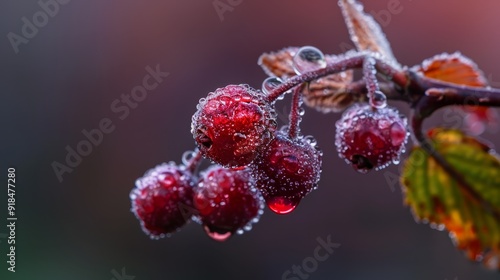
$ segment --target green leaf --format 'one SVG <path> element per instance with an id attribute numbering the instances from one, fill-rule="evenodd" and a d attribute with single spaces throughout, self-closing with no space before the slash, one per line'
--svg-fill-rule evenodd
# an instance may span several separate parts
<path id="1" fill-rule="evenodd" d="M 500 161 L 497 155 L 492 152 L 489 147 L 475 139 L 457 130 L 449 130 L 438 128 L 430 131 L 429 136 L 435 150 L 457 171 L 461 174 L 476 196 L 471 196 L 464 186 L 460 185 L 458 180 L 449 174 L 428 154 L 420 147 L 414 148 L 404 164 L 401 180 L 405 197 L 405 203 L 410 206 L 417 221 L 428 223 L 434 228 L 448 230 L 455 245 L 470 259 L 476 261 L 482 261 L 489 269 L 500 270 L 500 222 L 498 214 L 500 210 Z"/>

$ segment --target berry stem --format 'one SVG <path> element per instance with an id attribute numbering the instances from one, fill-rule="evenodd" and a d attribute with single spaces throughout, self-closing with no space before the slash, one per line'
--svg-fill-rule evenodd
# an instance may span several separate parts
<path id="1" fill-rule="evenodd" d="M 290 78 L 270 92 L 266 99 L 270 102 L 274 102 L 280 96 L 299 84 L 308 82 L 333 74 L 353 69 L 359 69 L 363 67 L 364 61 L 368 58 L 375 60 L 375 69 L 387 79 L 402 88 L 406 88 L 408 81 L 406 74 L 394 68 L 387 63 L 368 54 L 364 53 L 360 53 L 355 55 L 340 59 L 337 61 L 327 64 L 326 67 L 299 75 Z"/>
<path id="2" fill-rule="evenodd" d="M 196 170 L 201 162 L 203 158 L 201 153 L 199 149 L 197 149 L 192 153 L 194 153 L 192 157 L 187 164 L 185 168 L 186 168 L 186 170 L 193 174 L 197 171 Z"/>
<path id="3" fill-rule="evenodd" d="M 398 101 L 403 101 L 408 103 L 412 103 L 411 102 L 410 96 L 402 93 L 400 89 L 397 89 L 393 83 L 389 82 L 379 82 L 380 92 L 381 90 L 388 99 Z M 365 80 L 361 79 L 350 83 L 345 86 L 345 92 L 354 95 L 361 101 L 366 101 L 367 93 L 368 93 L 367 86 Z"/>
<path id="4" fill-rule="evenodd" d="M 379 91 L 379 87 L 378 82 L 376 78 L 375 61 L 372 57 L 368 57 L 364 60 L 363 67 L 363 76 L 365 83 L 366 81 L 366 86 L 369 100 L 373 100 L 374 99 L 375 91 Z"/>
<path id="5" fill-rule="evenodd" d="M 299 125 L 301 120 L 300 109 L 300 108 L 302 104 L 302 93 L 304 89 L 307 84 L 303 84 L 299 86 L 298 86 L 294 89 L 292 98 L 291 109 L 289 116 L 289 129 L 288 134 L 291 139 L 295 139 L 298 135 L 300 133 L 300 129 Z"/>

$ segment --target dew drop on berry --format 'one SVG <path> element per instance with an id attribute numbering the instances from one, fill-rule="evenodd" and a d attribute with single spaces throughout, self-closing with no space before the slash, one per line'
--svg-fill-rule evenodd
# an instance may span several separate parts
<path id="1" fill-rule="evenodd" d="M 248 223 L 250 224 L 245 225 L 243 229 L 245 230 L 243 231 L 249 231 L 253 229 L 251 228 L 253 228 L 251 223 Z"/>
<path id="2" fill-rule="evenodd" d="M 391 125 L 390 132 L 391 142 L 393 146 L 398 146 L 405 142 L 407 138 L 407 131 L 404 126 L 400 123 L 396 122 Z"/>
<path id="3" fill-rule="evenodd" d="M 298 203 L 283 197 L 273 197 L 275 198 L 271 198 L 266 201 L 269 208 L 270 209 L 274 212 L 278 214 L 287 214 L 291 212 L 295 209 L 298 204 Z"/>
<path id="4" fill-rule="evenodd" d="M 304 140 L 308 143 L 313 147 L 315 147 L 317 145 L 317 141 L 316 140 L 313 136 L 309 135 L 308 135 L 304 137 Z"/>
<path id="5" fill-rule="evenodd" d="M 233 140 L 237 142 L 244 140 L 247 138 L 245 134 L 239 133 L 234 133 L 233 136 Z"/>
<path id="6" fill-rule="evenodd" d="M 374 96 L 369 96 L 370 100 L 370 105 L 375 108 L 379 109 L 384 108 L 387 106 L 387 99 L 385 95 L 385 94 L 380 91 L 376 91 L 373 95 Z"/>
<path id="7" fill-rule="evenodd" d="M 386 129 L 392 124 L 391 121 L 390 121 L 386 119 L 381 119 L 379 120 L 378 121 L 378 128 L 383 130 Z"/>
<path id="8" fill-rule="evenodd" d="M 267 94 L 276 88 L 284 82 L 279 78 L 277 77 L 269 77 L 265 79 L 262 84 L 262 91 L 266 94 Z"/>
<path id="9" fill-rule="evenodd" d="M 297 74 L 301 74 L 326 67 L 326 60 L 324 54 L 318 49 L 314 47 L 310 46 L 306 46 L 299 49 L 293 58 L 293 66 L 294 70 Z"/>
<path id="10" fill-rule="evenodd" d="M 291 155 L 284 157 L 282 160 L 283 167 L 290 173 L 296 173 L 299 169 L 301 163 L 298 160 L 295 156 Z"/>
<path id="11" fill-rule="evenodd" d="M 248 103 L 252 101 L 252 97 L 247 95 L 245 95 L 241 97 L 241 100 L 245 101 L 243 102 L 248 102 Z"/>
<path id="12" fill-rule="evenodd" d="M 221 233 L 220 233 L 213 231 L 212 231 L 208 228 L 210 227 L 204 226 L 204 229 L 207 235 L 211 238 L 217 241 L 221 242 L 225 241 L 231 237 L 231 232 Z"/>
<path id="13" fill-rule="evenodd" d="M 175 175 L 171 173 L 160 173 L 162 174 L 158 174 L 158 182 L 161 184 L 165 187 L 172 187 L 175 185 L 176 181 Z"/>

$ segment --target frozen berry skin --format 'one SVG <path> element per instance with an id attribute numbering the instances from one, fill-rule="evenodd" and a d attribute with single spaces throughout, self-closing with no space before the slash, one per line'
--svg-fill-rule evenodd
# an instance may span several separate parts
<path id="1" fill-rule="evenodd" d="M 316 142 L 311 136 L 305 137 L 299 137 L 292 140 L 284 132 L 279 131 L 271 142 L 261 153 L 250 167 L 253 175 L 256 180 L 257 187 L 261 192 L 269 208 L 274 212 L 278 214 L 286 214 L 292 212 L 303 198 L 310 192 L 315 189 L 320 178 L 322 159 L 322 153 L 316 146 Z"/>
<path id="2" fill-rule="evenodd" d="M 226 167 L 234 167 L 245 166 L 252 162 L 258 151 L 269 143 L 276 128 L 275 112 L 271 105 L 265 100 L 265 96 L 262 92 L 254 90 L 246 85 L 230 85 L 220 88 L 209 94 L 206 98 L 202 98 L 197 106 L 197 112 L 193 115 L 191 131 L 196 142 L 202 154 L 217 163 Z"/>
<path id="3" fill-rule="evenodd" d="M 234 234 L 235 232 L 241 234 L 246 230 L 250 230 L 253 223 L 257 222 L 263 210 L 263 199 L 259 192 L 255 187 L 255 183 L 247 168 L 230 169 L 214 165 L 204 172 L 195 191 L 194 200 L 194 205 L 198 215 L 197 219 L 203 226 L 207 234 L 212 238 L 218 241 L 224 241 Z"/>
<path id="4" fill-rule="evenodd" d="M 352 165 L 354 169 L 362 173 L 367 173 L 372 169 L 379 170 L 386 167 L 391 163 L 399 163 L 400 156 L 404 151 L 407 140 L 409 134 L 407 130 L 407 122 L 406 118 L 400 116 L 396 109 L 388 107 L 377 109 L 372 108 L 367 104 L 356 104 L 345 111 L 341 118 L 336 124 L 336 137 L 335 144 L 340 157 L 344 159 L 347 163 Z"/>
<path id="5" fill-rule="evenodd" d="M 188 211 L 193 208 L 193 199 L 195 182 L 192 175 L 183 168 L 178 166 L 172 162 L 160 165 L 148 171 L 143 177 L 136 180 L 136 187 L 131 191 L 130 196 L 132 206 L 131 210 L 140 221 L 143 231 L 153 239 L 159 239 L 174 233 L 190 220 L 194 211 Z"/>

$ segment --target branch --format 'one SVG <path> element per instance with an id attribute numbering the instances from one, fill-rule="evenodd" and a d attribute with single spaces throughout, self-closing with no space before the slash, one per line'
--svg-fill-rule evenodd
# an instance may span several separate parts
<path id="1" fill-rule="evenodd" d="M 490 106 L 491 107 L 500 107 L 500 89 L 464 86 L 457 84 L 445 82 L 428 78 L 414 72 L 410 71 L 408 73 L 410 80 L 417 84 L 422 90 L 426 91 L 426 95 L 436 97 L 437 104 L 432 104 L 433 108 L 433 111 L 446 106 L 455 105 Z"/>
<path id="2" fill-rule="evenodd" d="M 290 78 L 270 92 L 266 99 L 270 102 L 273 102 L 280 96 L 296 86 L 300 84 L 308 82 L 330 75 L 335 74 L 349 70 L 362 68 L 365 60 L 372 57 L 375 61 L 375 69 L 387 80 L 397 85 L 402 88 L 406 88 L 408 81 L 405 73 L 395 69 L 384 61 L 375 58 L 368 53 L 361 53 L 359 54 L 343 58 L 342 58 L 337 61 L 327 64 L 326 67 L 299 75 Z"/>
<path id="3" fill-rule="evenodd" d="M 482 198 L 465 179 L 463 175 L 450 165 L 446 159 L 434 148 L 430 141 L 423 132 L 423 123 L 427 117 L 431 115 L 436 109 L 432 104 L 435 104 L 442 95 L 436 96 L 439 93 L 446 95 L 450 89 L 438 90 L 440 89 L 430 89 L 426 92 L 426 96 L 422 97 L 413 110 L 413 114 L 411 120 L 411 127 L 415 140 L 425 152 L 427 152 L 450 176 L 456 180 L 461 190 L 467 195 L 468 195 L 479 204 L 497 220 L 500 221 L 500 211 L 496 210 L 490 203 Z"/>

